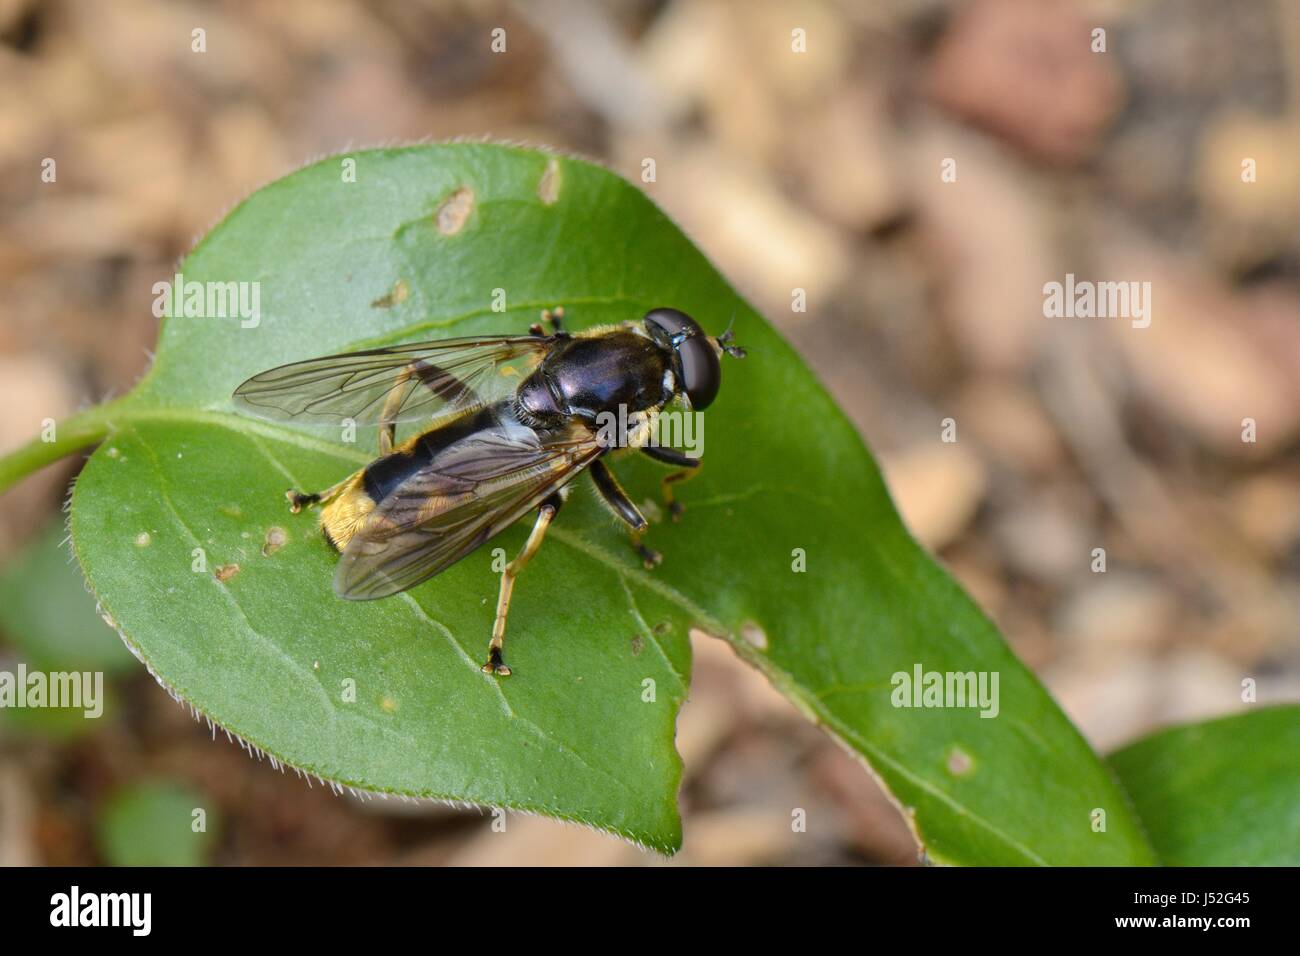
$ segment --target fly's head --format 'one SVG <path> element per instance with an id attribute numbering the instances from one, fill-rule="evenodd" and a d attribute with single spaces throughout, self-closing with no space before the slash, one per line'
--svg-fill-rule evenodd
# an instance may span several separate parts
<path id="1" fill-rule="evenodd" d="M 678 309 L 662 307 L 648 311 L 643 320 L 647 332 L 655 343 L 671 353 L 674 373 L 678 386 L 686 395 L 693 410 L 703 410 L 715 400 L 721 385 L 721 355 L 725 354 L 735 358 L 744 358 L 745 349 L 733 344 L 730 326 L 721 336 L 709 337 L 693 318 Z"/>

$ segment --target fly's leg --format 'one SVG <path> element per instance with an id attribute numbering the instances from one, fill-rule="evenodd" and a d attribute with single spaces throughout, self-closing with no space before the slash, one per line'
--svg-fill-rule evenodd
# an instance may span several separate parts
<path id="1" fill-rule="evenodd" d="M 394 444 L 396 431 L 396 416 L 405 397 L 405 387 L 412 375 L 412 366 L 408 365 L 397 376 L 386 397 L 380 413 L 378 440 L 378 448 L 380 457 L 390 455 Z"/>
<path id="2" fill-rule="evenodd" d="M 623 490 L 613 473 L 603 461 L 597 459 L 588 469 L 598 492 L 604 502 L 616 516 L 629 526 L 631 544 L 647 569 L 652 569 L 662 561 L 662 555 L 646 546 L 641 539 L 648 526 L 645 519 Z"/>
<path id="3" fill-rule="evenodd" d="M 419 358 L 401 369 L 393 381 L 380 412 L 378 444 L 380 457 L 389 455 L 393 450 L 396 431 L 396 418 L 407 396 L 407 386 L 414 377 L 447 402 L 463 402 L 467 404 L 477 402 L 478 398 L 470 386 L 439 368 Z M 339 494 L 348 482 L 344 480 L 320 493 L 302 493 L 292 488 L 286 492 L 293 513 L 298 513 L 303 507 L 320 503 L 327 503 Z"/>
<path id="4" fill-rule="evenodd" d="M 679 523 L 685 507 L 674 495 L 672 486 L 689 480 L 698 474 L 702 463 L 697 461 L 693 466 L 670 474 L 661 480 L 661 494 L 670 511 L 671 520 Z"/>
<path id="5" fill-rule="evenodd" d="M 565 312 L 564 307 L 557 307 L 553 309 L 543 310 L 541 314 L 542 322 L 533 324 L 530 328 L 530 334 L 540 337 L 545 336 L 543 323 L 549 324 L 553 334 L 563 333 L 562 322 Z"/>
<path id="6" fill-rule="evenodd" d="M 290 503 L 290 513 L 299 513 L 304 507 L 322 503 L 328 504 L 343 491 L 351 478 L 350 476 L 318 493 L 303 493 L 293 489 L 286 490 L 286 497 Z"/>
<path id="7" fill-rule="evenodd" d="M 389 455 L 394 448 L 396 429 L 396 417 L 408 395 L 407 386 L 412 378 L 416 378 L 447 403 L 458 402 L 471 405 L 479 400 L 470 386 L 449 373 L 422 359 L 418 359 L 403 368 L 394 379 L 380 412 L 378 444 L 380 457 Z"/>
<path id="8" fill-rule="evenodd" d="M 548 528 L 564 500 L 558 492 L 548 497 L 540 506 L 535 524 L 519 554 L 506 567 L 502 576 L 495 619 L 488 654 L 488 661 L 481 668 L 483 672 L 500 676 L 509 676 L 512 670 L 502 660 L 507 616 L 515 579 L 540 547 Z"/>
<path id="9" fill-rule="evenodd" d="M 678 470 L 664 477 L 661 482 L 661 493 L 670 512 L 671 518 L 674 522 L 680 521 L 684 506 L 675 498 L 672 486 L 688 480 L 698 474 L 702 464 L 702 459 L 694 458 L 674 449 L 655 446 L 643 446 L 640 450 L 649 457 L 661 463 L 676 467 Z"/>
<path id="10" fill-rule="evenodd" d="M 632 530 L 629 535 L 631 546 L 641 559 L 645 568 L 649 570 L 655 568 L 662 562 L 663 558 L 661 553 L 645 545 L 642 540 L 643 531 Z"/>

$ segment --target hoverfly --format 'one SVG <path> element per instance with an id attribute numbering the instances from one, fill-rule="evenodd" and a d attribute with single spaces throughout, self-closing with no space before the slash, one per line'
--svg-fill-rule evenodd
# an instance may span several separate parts
<path id="1" fill-rule="evenodd" d="M 745 356 L 727 332 L 710 338 L 688 314 L 672 308 L 655 308 L 640 319 L 569 334 L 562 329 L 563 309 L 542 312 L 550 334 L 538 322 L 526 336 L 488 336 L 403 345 L 330 356 L 277 367 L 246 380 L 233 394 L 238 407 L 267 419 L 378 425 L 378 459 L 320 493 L 286 492 L 292 512 L 317 504 L 325 540 L 341 555 L 333 581 L 335 595 L 350 600 L 376 599 L 409 589 L 448 568 L 532 510 L 538 514 L 523 549 L 503 570 L 485 672 L 505 677 L 512 672 L 503 659 L 506 619 L 515 579 L 539 547 L 576 477 L 587 470 L 601 499 L 630 530 L 631 543 L 649 568 L 660 558 L 641 542 L 647 523 L 603 459 L 618 448 L 633 448 L 676 470 L 663 479 L 662 490 L 674 520 L 682 512 L 671 485 L 694 473 L 702 459 L 651 443 L 661 411 L 673 400 L 700 411 L 714 400 L 721 385 L 721 355 Z M 397 423 L 424 419 L 427 427 L 395 445 Z M 612 438 L 606 426 L 612 415 L 623 424 Z"/>

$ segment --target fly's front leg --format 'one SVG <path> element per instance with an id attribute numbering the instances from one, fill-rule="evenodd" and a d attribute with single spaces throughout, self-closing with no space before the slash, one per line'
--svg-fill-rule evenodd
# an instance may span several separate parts
<path id="1" fill-rule="evenodd" d="M 542 337 L 546 334 L 542 323 L 550 324 L 553 335 L 563 333 L 562 322 L 565 312 L 563 306 L 552 309 L 543 310 L 541 314 L 542 322 L 533 324 L 530 328 L 530 334 L 535 336 Z"/>
<path id="2" fill-rule="evenodd" d="M 509 676 L 512 670 L 503 662 L 503 650 L 507 616 L 515 579 L 540 547 L 548 528 L 564 500 L 559 492 L 548 497 L 540 506 L 535 524 L 519 554 L 508 564 L 502 574 L 495 620 L 488 653 L 488 661 L 482 667 L 483 672 L 500 676 Z"/>
<path id="3" fill-rule="evenodd" d="M 616 515 L 629 526 L 631 543 L 647 570 L 657 566 L 662 560 L 662 555 L 646 546 L 642 541 L 642 536 L 648 526 L 646 520 L 628 497 L 607 465 L 602 460 L 596 460 L 588 469 L 598 492 L 605 503 Z"/>
<path id="4" fill-rule="evenodd" d="M 680 521 L 684 506 L 674 496 L 672 485 L 686 481 L 698 474 L 702 464 L 702 459 L 694 458 L 674 449 L 655 446 L 643 446 L 640 450 L 649 457 L 661 463 L 673 466 L 681 469 L 664 477 L 661 482 L 661 492 L 674 522 Z"/>

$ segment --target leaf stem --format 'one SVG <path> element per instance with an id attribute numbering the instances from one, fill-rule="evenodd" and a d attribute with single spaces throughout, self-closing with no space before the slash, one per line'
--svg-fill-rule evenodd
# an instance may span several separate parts
<path id="1" fill-rule="evenodd" d="M 72 453 L 102 441 L 111 429 L 110 415 L 117 402 L 111 402 L 89 408 L 55 424 L 53 431 L 53 440 L 47 441 L 42 437 L 36 438 L 0 459 L 0 492 L 4 491 L 22 478 Z"/>

